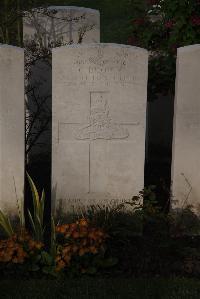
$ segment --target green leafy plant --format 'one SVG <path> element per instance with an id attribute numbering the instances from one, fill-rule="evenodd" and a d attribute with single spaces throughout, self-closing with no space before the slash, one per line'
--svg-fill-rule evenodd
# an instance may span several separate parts
<path id="1" fill-rule="evenodd" d="M 44 231 L 45 231 L 44 224 L 44 218 L 43 220 L 44 214 L 45 195 L 44 188 L 40 199 L 39 194 L 35 185 L 28 173 L 27 174 L 27 175 L 31 190 L 32 194 L 33 202 L 33 213 L 30 212 L 30 210 L 28 210 L 28 213 L 30 221 L 33 231 L 34 238 L 38 241 L 43 241 Z"/>
<path id="2" fill-rule="evenodd" d="M 51 254 L 45 250 L 42 250 L 38 251 L 37 255 L 33 255 L 33 256 L 29 258 L 29 261 L 28 270 L 33 273 L 40 272 L 41 272 L 44 274 L 52 276 L 57 276 L 58 274 L 55 270 L 56 266 L 55 259 Z"/>
<path id="3" fill-rule="evenodd" d="M 11 237 L 14 233 L 14 231 L 11 224 L 9 217 L 6 215 L 1 211 L 0 212 L 0 226 L 4 232 L 8 237 Z"/>
<path id="4" fill-rule="evenodd" d="M 143 213 L 151 209 L 153 211 L 151 212 L 159 210 L 158 206 L 157 208 L 157 203 L 155 191 L 156 186 L 152 185 L 146 187 L 141 191 L 140 191 L 138 195 L 132 197 L 131 201 L 127 201 L 126 200 L 125 205 L 129 205 L 133 208 L 133 212 L 140 211 Z"/>
<path id="5" fill-rule="evenodd" d="M 42 193 L 41 198 L 39 198 L 39 194 L 35 185 L 28 173 L 27 174 L 28 180 L 31 188 L 33 203 L 33 213 L 31 213 L 28 209 L 28 213 L 30 221 L 33 231 L 33 233 L 35 240 L 39 241 L 43 241 L 43 237 L 45 228 L 44 227 L 44 223 L 43 219 L 44 215 L 45 193 L 43 189 Z M 0 210 L 0 226 L 5 234 L 9 237 L 10 237 L 14 234 L 14 230 L 12 226 L 11 222 L 9 218 L 4 212 Z M 18 209 L 20 221 L 20 229 L 21 233 L 25 228 L 24 219 L 24 213 L 21 209 L 19 213 L 19 206 L 18 204 Z"/>
<path id="6" fill-rule="evenodd" d="M 106 232 L 102 229 L 96 227 L 92 224 L 85 218 L 81 218 L 75 222 L 68 224 L 56 225 L 57 241 L 56 269 L 57 272 L 64 270 L 69 272 L 67 273 L 82 274 L 95 274 L 99 268 L 113 267 L 116 263 L 116 259 L 109 257 L 109 260 L 105 255 L 106 249 L 105 245 L 106 241 L 109 237 Z"/>

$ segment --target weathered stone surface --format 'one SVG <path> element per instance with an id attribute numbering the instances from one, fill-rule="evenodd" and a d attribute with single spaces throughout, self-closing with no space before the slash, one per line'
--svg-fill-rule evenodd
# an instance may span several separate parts
<path id="1" fill-rule="evenodd" d="M 198 210 L 200 206 L 200 153 L 200 45 L 193 45 L 191 46 L 183 47 L 178 49 L 177 66 L 176 91 L 175 103 L 174 120 L 173 152 L 172 179 L 172 193 L 173 197 L 172 208 L 182 208 L 191 203 Z"/>
<path id="2" fill-rule="evenodd" d="M 80 205 L 87 206 L 95 203 L 108 204 L 113 200 L 119 201 L 130 198 L 143 188 L 145 149 L 145 135 L 147 84 L 148 52 L 143 49 L 124 45 L 106 44 L 92 44 L 90 45 L 72 45 L 53 49 L 53 58 L 52 121 L 53 125 L 52 150 L 52 200 L 57 212 L 61 210 L 65 212 L 71 210 L 72 206 L 76 207 Z"/>
<path id="3" fill-rule="evenodd" d="M 17 203 L 17 198 L 19 201 L 23 199 L 24 177 L 24 51 L 21 49 L 16 47 L 0 44 L 0 209 L 5 212 L 9 213 L 10 216 L 16 216 L 18 212 Z"/>
<path id="4" fill-rule="evenodd" d="M 100 14 L 98 10 L 87 8 L 78 7 L 70 6 L 51 6 L 46 9 L 35 9 L 31 12 L 26 13 L 24 19 L 24 26 L 23 24 L 24 32 L 24 41 L 29 40 L 34 40 L 41 44 L 45 47 L 49 48 L 51 44 L 60 43 L 66 43 L 64 44 L 72 43 L 85 42 L 83 43 L 100 42 Z"/>

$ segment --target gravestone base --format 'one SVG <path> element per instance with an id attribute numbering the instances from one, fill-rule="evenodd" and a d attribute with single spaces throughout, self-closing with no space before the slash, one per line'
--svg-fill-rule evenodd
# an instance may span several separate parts
<path id="1" fill-rule="evenodd" d="M 56 214 L 55 214 L 57 218 L 70 214 L 76 213 L 77 214 L 81 214 L 88 211 L 89 210 L 93 207 L 95 207 L 101 209 L 107 208 L 111 210 L 116 208 L 120 205 L 131 199 L 120 199 L 122 198 L 116 199 L 111 199 L 111 198 L 110 194 L 105 194 L 105 196 L 99 196 L 99 194 L 89 194 L 81 197 L 81 199 L 79 198 L 72 198 L 60 199 L 59 201 L 59 205 L 56 210 Z M 127 205 L 125 205 L 125 210 L 131 210 L 131 208 Z"/>

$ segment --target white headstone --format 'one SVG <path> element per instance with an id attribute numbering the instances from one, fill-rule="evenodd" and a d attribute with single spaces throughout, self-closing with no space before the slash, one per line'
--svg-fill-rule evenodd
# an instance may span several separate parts
<path id="1" fill-rule="evenodd" d="M 193 45 L 184 47 L 178 49 L 177 64 L 176 91 L 175 101 L 174 118 L 173 154 L 172 177 L 172 193 L 173 197 L 172 206 L 174 208 L 182 208 L 192 204 L 196 209 L 200 209 L 200 127 L 200 45 Z"/>
<path id="2" fill-rule="evenodd" d="M 53 49 L 52 55 L 53 77 L 52 102 L 52 123 L 53 127 L 52 148 L 52 201 L 57 213 L 61 210 L 65 212 L 70 210 L 74 207 L 91 205 L 96 203 L 101 204 L 109 204 L 112 200 L 120 201 L 124 199 L 129 199 L 143 189 L 144 177 L 145 139 L 146 108 L 147 92 L 148 52 L 143 49 L 129 46 L 113 44 L 93 44 L 89 45 L 72 45 Z"/>
<path id="3" fill-rule="evenodd" d="M 87 43 L 92 43 L 100 41 L 100 14 L 98 10 L 88 8 L 69 6 L 51 6 L 46 9 L 35 9 L 30 12 L 25 13 L 23 29 L 24 29 L 24 41 L 29 40 L 27 41 L 34 40 L 42 43 L 42 45 L 48 48 L 51 43 L 55 44 L 60 42 L 65 44 L 82 42 Z"/>
<path id="4" fill-rule="evenodd" d="M 18 207 L 17 199 L 20 203 L 23 199 L 24 175 L 24 51 L 21 49 L 16 47 L 0 44 L 0 209 L 12 216 L 16 216 L 18 212 Z"/>
<path id="5" fill-rule="evenodd" d="M 27 95 L 28 110 L 27 113 L 27 127 L 31 127 L 27 147 L 31 147 L 31 151 L 29 153 L 29 159 L 32 157 L 34 161 L 39 158 L 43 160 L 50 156 L 51 130 L 51 123 L 47 121 L 51 116 L 51 106 L 52 102 L 51 97 L 52 89 L 51 74 L 51 60 L 44 58 L 49 50 L 56 45 L 83 42 L 83 43 L 100 42 L 100 15 L 99 11 L 87 8 L 68 6 L 51 6 L 46 9 L 42 8 L 36 8 L 29 12 L 26 12 L 23 20 L 23 37 L 25 49 L 30 49 L 24 53 L 26 53 L 26 61 L 34 61 L 34 62 L 29 68 L 30 74 L 26 83 L 27 89 L 31 90 Z M 47 51 L 44 50 L 45 47 Z"/>

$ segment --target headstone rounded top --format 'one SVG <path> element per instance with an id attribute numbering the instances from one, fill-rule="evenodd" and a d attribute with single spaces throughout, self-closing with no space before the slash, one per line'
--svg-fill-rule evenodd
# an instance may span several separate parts
<path id="1" fill-rule="evenodd" d="M 193 51 L 200 50 L 200 44 L 196 44 L 192 45 L 181 47 L 177 49 L 179 53 L 184 52 L 189 52 Z"/>
<path id="2" fill-rule="evenodd" d="M 67 213 L 72 205 L 76 208 L 86 208 L 92 204 L 107 205 L 113 205 L 113 203 L 121 203 L 123 198 L 127 199 L 131 198 L 134 192 L 139 192 L 143 187 L 145 152 L 145 139 L 147 84 L 148 54 L 147 50 L 127 45 L 111 43 L 96 43 L 84 44 L 80 43 L 54 49 L 52 57 L 53 63 L 52 98 L 52 113 L 53 117 L 52 124 L 52 190 L 56 190 L 53 195 L 57 215 L 60 208 Z M 134 170 L 137 169 L 137 175 L 133 177 Z M 78 203 L 75 199 L 81 199 Z M 71 200 L 71 205 L 67 199 Z"/>
<path id="3" fill-rule="evenodd" d="M 48 9 L 51 10 L 71 10 L 82 11 L 87 12 L 96 13 L 100 14 L 99 10 L 88 8 L 83 7 L 69 6 L 49 6 Z"/>
<path id="4" fill-rule="evenodd" d="M 24 49 L 16 46 L 5 44 L 1 44 L 0 42 L 0 48 L 3 49 L 3 48 L 16 50 L 24 52 Z"/>
<path id="5" fill-rule="evenodd" d="M 93 43 L 87 44 L 83 43 L 81 44 L 76 44 L 66 45 L 59 47 L 54 48 L 51 50 L 56 51 L 63 50 L 69 48 L 99 48 L 97 47 L 106 48 L 110 48 L 108 47 L 117 48 L 124 48 L 129 49 L 134 51 L 136 50 L 141 51 L 145 51 L 143 52 L 148 53 L 148 50 L 139 47 L 122 44 L 110 43 Z"/>

